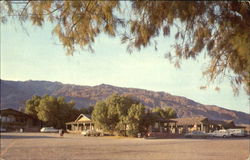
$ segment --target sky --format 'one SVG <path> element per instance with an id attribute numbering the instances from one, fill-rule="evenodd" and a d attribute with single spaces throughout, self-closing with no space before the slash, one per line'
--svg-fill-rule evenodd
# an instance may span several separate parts
<path id="1" fill-rule="evenodd" d="M 102 84 L 108 84 L 121 87 L 138 88 L 156 91 L 163 91 L 173 95 L 182 96 L 203 104 L 217 105 L 224 108 L 249 113 L 249 100 L 247 94 L 241 89 L 239 96 L 234 96 L 232 89 L 228 80 L 224 80 L 219 86 L 221 91 L 215 91 L 216 84 L 205 90 L 201 90 L 200 87 L 206 84 L 206 79 L 202 77 L 202 72 L 208 63 L 208 60 L 201 56 L 196 60 L 187 60 L 183 61 L 180 69 L 174 67 L 168 60 L 164 58 L 164 54 L 171 50 L 171 46 L 174 41 L 171 37 L 166 38 L 160 37 L 157 39 L 158 43 L 158 49 L 156 52 L 154 47 L 148 47 L 139 51 L 135 51 L 130 55 L 126 50 L 126 45 L 122 45 L 119 38 L 112 38 L 103 34 L 98 37 L 93 47 L 96 52 L 92 53 L 81 50 L 76 51 L 73 56 L 66 56 L 66 50 L 59 43 L 57 37 L 51 35 L 52 25 L 48 24 L 41 28 L 37 27 L 33 27 L 30 23 L 26 23 L 22 28 L 18 22 L 13 21 L 6 24 L 1 24 L 1 79 L 6 80 L 24 81 L 29 80 L 39 80 L 56 81 L 69 84 L 86 85 L 92 86 Z"/>

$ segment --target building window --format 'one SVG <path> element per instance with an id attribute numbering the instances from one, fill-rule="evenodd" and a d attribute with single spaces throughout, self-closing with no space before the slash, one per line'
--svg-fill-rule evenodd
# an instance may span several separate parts
<path id="1" fill-rule="evenodd" d="M 6 122 L 10 122 L 11 118 L 10 120 L 10 117 L 6 117 Z"/>
<path id="2" fill-rule="evenodd" d="M 16 118 L 12 115 L 9 115 L 7 118 L 7 122 L 15 122 Z"/>
<path id="3" fill-rule="evenodd" d="M 156 122 L 154 126 L 154 128 L 159 128 L 159 123 Z"/>
<path id="4" fill-rule="evenodd" d="M 1 122 L 6 122 L 7 121 L 7 117 L 3 116 L 1 118 Z"/>

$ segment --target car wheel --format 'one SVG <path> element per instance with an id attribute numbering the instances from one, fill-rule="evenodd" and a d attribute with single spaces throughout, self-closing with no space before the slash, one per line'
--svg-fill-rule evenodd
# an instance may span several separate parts
<path id="1" fill-rule="evenodd" d="M 226 138 L 225 134 L 224 136 L 223 134 L 223 138 Z"/>

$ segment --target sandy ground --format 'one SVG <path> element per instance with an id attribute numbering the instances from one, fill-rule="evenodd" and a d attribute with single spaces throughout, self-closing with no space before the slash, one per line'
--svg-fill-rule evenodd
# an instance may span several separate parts
<path id="1" fill-rule="evenodd" d="M 59 134 L 51 133 L 1 133 L 1 160 L 70 160 L 245 160 L 248 158 L 250 150 L 250 140 L 247 138 L 213 139 L 146 139 L 128 138 L 106 137 L 84 137 L 81 135 L 67 134 L 62 138 L 57 135 Z"/>

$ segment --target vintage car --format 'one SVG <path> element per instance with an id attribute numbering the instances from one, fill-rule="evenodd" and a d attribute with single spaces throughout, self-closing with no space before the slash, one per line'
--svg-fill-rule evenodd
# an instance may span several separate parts
<path id="1" fill-rule="evenodd" d="M 247 134 L 245 130 L 243 129 L 227 129 L 227 130 L 230 134 L 231 136 L 236 137 L 242 137 L 247 136 Z"/>
<path id="2" fill-rule="evenodd" d="M 210 134 L 209 132 L 210 136 L 215 137 L 223 137 L 221 138 L 231 137 L 231 135 L 229 131 L 225 130 L 217 130 L 215 131 L 211 133 Z"/>
<path id="3" fill-rule="evenodd" d="M 209 137 L 209 134 L 199 131 L 192 131 L 194 132 L 186 133 L 184 136 L 187 138 L 205 138 Z"/>

